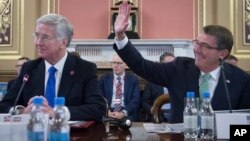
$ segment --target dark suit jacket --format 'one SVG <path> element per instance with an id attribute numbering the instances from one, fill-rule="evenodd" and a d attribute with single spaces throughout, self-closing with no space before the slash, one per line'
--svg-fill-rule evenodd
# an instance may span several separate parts
<path id="1" fill-rule="evenodd" d="M 144 89 L 144 92 L 142 96 L 142 106 L 146 111 L 146 113 L 151 115 L 151 108 L 153 105 L 153 104 L 157 97 L 158 97 L 164 93 L 164 90 L 162 86 L 156 85 L 152 83 L 147 83 Z"/>
<path id="2" fill-rule="evenodd" d="M 200 71 L 193 61 L 195 60 L 191 58 L 181 57 L 177 57 L 174 62 L 168 63 L 158 63 L 146 60 L 142 56 L 130 42 L 121 50 L 117 50 L 117 47 L 114 43 L 114 48 L 119 55 L 122 59 L 129 67 L 129 68 L 142 77 L 151 82 L 168 88 L 171 100 L 171 117 L 170 122 L 183 122 L 184 97 L 186 96 L 186 91 L 191 91 L 195 92 L 197 98 L 199 95 L 199 79 Z M 250 76 L 245 72 L 239 68 L 228 64 L 224 64 L 225 75 L 228 82 L 228 86 L 231 103 L 233 109 L 250 109 Z M 212 100 L 212 106 L 214 110 L 225 110 L 229 108 L 228 103 L 225 92 L 225 88 L 223 82 L 222 75 L 221 75 L 218 83 L 215 90 Z"/>
<path id="3" fill-rule="evenodd" d="M 70 120 L 92 120 L 101 121 L 103 114 L 104 116 L 106 107 L 105 102 L 102 96 L 98 90 L 98 81 L 96 73 L 96 65 L 90 62 L 84 60 L 74 55 L 68 54 L 63 70 L 59 88 L 58 92 L 58 96 L 65 97 L 65 104 L 68 108 L 70 112 L 71 116 Z M 24 75 L 27 74 L 29 75 L 29 79 L 26 84 L 20 97 L 18 104 L 19 105 L 27 106 L 29 99 L 37 95 L 45 95 L 45 63 L 43 59 L 39 58 L 38 59 L 30 61 L 24 64 L 21 73 L 12 89 L 8 92 L 4 98 L 0 103 L 0 112 L 4 113 L 8 112 L 13 105 L 18 92 L 21 86 Z"/>
<path id="4" fill-rule="evenodd" d="M 9 91 L 11 87 L 13 87 L 16 80 L 17 79 L 13 79 L 9 81 L 7 85 L 7 91 Z"/>
<path id="5" fill-rule="evenodd" d="M 144 90 L 144 92 L 142 96 L 142 106 L 146 113 L 146 121 L 150 121 L 153 122 L 153 117 L 151 113 L 151 108 L 153 105 L 153 104 L 157 97 L 158 97 L 163 94 L 164 94 L 164 88 L 161 86 L 151 83 L 148 82 L 145 87 Z M 160 121 L 165 122 L 167 122 L 167 120 L 164 116 L 163 111 L 160 118 Z"/>
<path id="6" fill-rule="evenodd" d="M 124 83 L 124 99 L 125 107 L 122 108 L 122 110 L 126 110 L 128 113 L 128 118 L 133 121 L 136 121 L 137 119 L 138 113 L 137 113 L 140 103 L 140 94 L 139 85 L 139 81 L 137 77 L 128 73 L 125 74 Z M 114 77 L 113 73 L 108 73 L 100 78 L 100 86 L 101 92 L 106 99 L 107 99 L 109 107 L 110 107 L 112 101 L 113 89 L 113 83 Z"/>

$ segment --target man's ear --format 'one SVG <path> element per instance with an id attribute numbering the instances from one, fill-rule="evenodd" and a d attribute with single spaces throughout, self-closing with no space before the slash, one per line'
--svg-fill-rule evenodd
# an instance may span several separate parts
<path id="1" fill-rule="evenodd" d="M 226 56 L 227 57 L 229 54 L 229 50 L 226 49 L 220 50 L 220 57 L 219 55 L 220 59 L 224 60 Z"/>
<path id="2" fill-rule="evenodd" d="M 67 38 L 63 38 L 62 42 L 67 48 L 68 40 Z"/>

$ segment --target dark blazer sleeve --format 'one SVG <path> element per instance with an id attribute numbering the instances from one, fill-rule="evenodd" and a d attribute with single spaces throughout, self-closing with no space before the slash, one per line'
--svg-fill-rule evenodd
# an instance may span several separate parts
<path id="1" fill-rule="evenodd" d="M 142 106 L 145 110 L 148 113 L 146 114 L 151 114 L 151 107 L 152 107 L 155 100 L 158 96 L 162 95 L 164 91 L 163 92 L 163 87 L 161 86 L 155 85 L 151 83 L 148 82 L 145 87 L 144 90 L 144 92 L 142 96 Z"/>
<path id="2" fill-rule="evenodd" d="M 174 63 L 159 63 L 147 60 L 142 57 L 142 56 L 131 43 L 130 40 L 123 49 L 118 50 L 116 45 L 115 43 L 113 47 L 115 50 L 123 60 L 129 67 L 134 72 L 143 78 L 155 84 L 168 87 L 172 80 L 174 75 L 176 71 L 175 70 Z"/>
<path id="3" fill-rule="evenodd" d="M 113 89 L 113 73 L 108 73 L 103 75 L 102 75 L 99 80 L 99 87 L 101 92 L 100 92 L 107 101 L 108 103 L 107 102 L 109 109 L 112 101 Z"/>
<path id="4" fill-rule="evenodd" d="M 16 80 L 17 79 L 12 79 L 14 80 L 10 80 L 7 85 L 7 91 L 9 91 L 11 87 L 13 87 Z"/>
<path id="5" fill-rule="evenodd" d="M 133 75 L 126 73 L 125 86 L 124 94 L 125 98 L 125 104 L 124 111 L 125 109 L 128 113 L 128 116 L 132 119 L 136 120 L 138 115 L 137 114 L 138 109 L 140 104 L 141 98 L 140 96 L 139 81 L 137 77 Z"/>

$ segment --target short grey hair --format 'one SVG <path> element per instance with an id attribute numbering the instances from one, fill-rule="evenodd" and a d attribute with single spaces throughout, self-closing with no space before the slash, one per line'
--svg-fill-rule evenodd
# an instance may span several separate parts
<path id="1" fill-rule="evenodd" d="M 69 22 L 67 18 L 61 15 L 57 14 L 48 14 L 41 16 L 38 20 L 37 18 L 36 24 L 48 24 L 54 26 L 56 30 L 56 33 L 57 39 L 65 38 L 66 37 L 68 41 L 66 46 L 69 46 L 73 35 L 73 27 L 71 23 Z"/>

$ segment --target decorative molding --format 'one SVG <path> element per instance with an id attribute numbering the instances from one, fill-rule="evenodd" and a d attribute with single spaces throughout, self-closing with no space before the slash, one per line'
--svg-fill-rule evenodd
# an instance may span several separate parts
<path id="1" fill-rule="evenodd" d="M 0 46 L 11 46 L 12 44 L 12 29 L 13 23 L 12 25 L 13 11 L 13 6 L 12 8 L 13 3 L 12 0 L 0 0 L 0 31 Z"/>
<path id="2" fill-rule="evenodd" d="M 15 59 L 19 57 L 20 57 L 23 52 L 24 46 L 24 25 L 24 14 L 23 16 L 24 10 L 24 4 L 22 4 L 26 1 L 21 0 L 17 1 L 9 0 L 11 1 L 5 0 L 2 1 L 8 2 L 6 1 L 10 2 L 11 7 L 7 10 L 11 10 L 9 17 L 8 17 L 10 21 L 8 21 L 11 24 L 7 25 L 10 26 L 10 36 L 8 37 L 10 42 L 9 44 L 1 44 L 0 53 L 0 59 Z M 12 34 L 12 32 L 15 33 L 17 34 Z M 1 18 L 3 18 L 2 16 Z M 6 20 L 7 22 L 7 18 Z M 14 11 L 16 12 L 13 12 Z"/>
<path id="3" fill-rule="evenodd" d="M 243 16 L 243 21 L 242 19 L 243 25 L 243 33 L 244 41 L 244 45 L 250 45 L 250 0 L 244 0 L 243 3 L 243 14 L 242 12 Z"/>
<path id="4" fill-rule="evenodd" d="M 165 52 L 170 52 L 174 54 L 176 55 L 174 56 L 185 56 L 194 57 L 192 47 L 191 41 L 189 40 L 151 40 L 142 39 L 138 40 L 131 40 L 131 41 L 136 48 L 137 48 L 144 58 L 149 59 L 147 60 L 157 61 L 159 60 L 159 56 Z M 73 40 L 70 45 L 68 49 L 70 51 L 74 51 L 78 52 L 83 59 L 96 63 L 98 68 L 111 68 L 111 66 L 110 62 L 115 52 L 113 49 L 114 40 L 102 39 L 104 40 Z"/>
<path id="5" fill-rule="evenodd" d="M 196 25 L 198 25 L 197 30 L 198 28 L 197 32 L 202 31 L 203 27 L 205 23 L 205 18 L 204 17 L 205 9 L 204 11 L 205 7 L 204 0 L 198 0 L 196 1 L 198 6 L 198 11 L 197 9 L 198 13 L 198 22 L 197 20 L 198 24 Z"/>
<path id="6" fill-rule="evenodd" d="M 250 1 L 248 0 L 241 0 L 239 1 L 232 1 L 233 4 L 232 9 L 234 11 L 233 15 L 233 19 L 232 23 L 234 27 L 234 37 L 235 41 L 234 50 L 235 53 L 234 54 L 238 56 L 236 57 L 246 58 L 244 59 L 248 58 L 249 59 L 250 57 L 249 52 L 250 54 L 250 49 L 249 44 L 250 46 L 250 39 L 248 42 L 247 38 L 249 37 L 250 31 L 249 26 L 250 28 L 250 20 L 248 16 L 250 15 L 250 9 L 249 11 L 250 5 L 248 7 L 247 5 Z"/>

